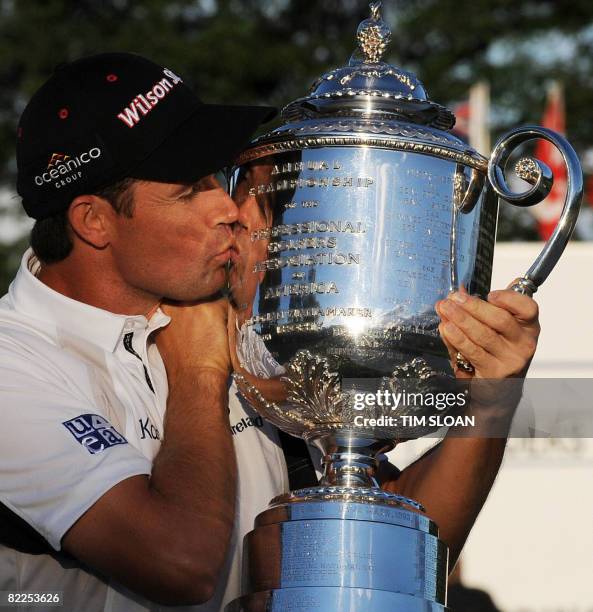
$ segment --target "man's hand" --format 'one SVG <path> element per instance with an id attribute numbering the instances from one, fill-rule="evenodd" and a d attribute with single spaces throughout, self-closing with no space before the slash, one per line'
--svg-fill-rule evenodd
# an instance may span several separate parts
<path id="1" fill-rule="evenodd" d="M 224 298 L 213 301 L 204 301 L 197 303 L 167 303 L 162 306 L 163 312 L 172 318 L 170 324 L 158 333 L 156 342 L 167 369 L 170 384 L 181 375 L 192 375 L 200 369 L 210 369 L 219 372 L 226 378 L 230 374 L 231 368 L 227 330 L 228 301 Z"/>
<path id="2" fill-rule="evenodd" d="M 471 378 L 500 379 L 525 376 L 535 351 L 540 330 L 537 303 L 531 298 L 509 289 L 490 292 L 487 301 L 470 295 L 463 289 L 450 295 L 436 304 L 436 309 L 442 320 L 439 330 L 448 350 L 458 378 Z M 456 355 L 458 351 L 475 367 L 475 372 L 471 374 L 456 368 Z"/>
<path id="3" fill-rule="evenodd" d="M 235 309 L 229 305 L 228 320 L 228 333 L 230 356 L 233 371 L 244 379 L 247 385 L 243 384 L 241 380 L 237 380 L 237 385 L 244 396 L 249 399 L 252 403 L 257 404 L 258 400 L 251 392 L 255 387 L 268 402 L 285 402 L 287 398 L 287 392 L 285 383 L 281 380 L 281 376 L 269 378 L 259 378 L 249 373 L 240 362 L 237 352 L 237 315 Z"/>

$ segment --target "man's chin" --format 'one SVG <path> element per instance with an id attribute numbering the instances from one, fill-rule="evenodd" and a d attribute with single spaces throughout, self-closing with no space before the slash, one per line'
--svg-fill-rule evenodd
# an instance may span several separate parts
<path id="1" fill-rule="evenodd" d="M 169 291 L 165 296 L 166 300 L 181 302 L 192 302 L 206 300 L 218 297 L 227 285 L 226 273 L 222 273 L 219 277 L 210 279 L 208 283 L 202 283 L 198 286 L 178 288 Z"/>

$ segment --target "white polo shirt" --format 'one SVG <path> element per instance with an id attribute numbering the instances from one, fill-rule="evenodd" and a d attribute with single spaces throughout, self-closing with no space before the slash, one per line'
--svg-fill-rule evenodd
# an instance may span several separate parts
<path id="1" fill-rule="evenodd" d="M 56 552 L 38 555 L 19 552 L 0 544 L 0 591 L 64 591 L 64 610 L 123 612 L 166 609 L 135 596 L 116 584 L 93 574 L 59 552 L 63 535 L 92 504 L 119 481 L 138 474 L 150 474 L 152 462 L 160 447 L 168 390 L 165 368 L 151 333 L 167 325 L 170 319 L 159 310 L 151 317 L 117 315 L 71 299 L 47 287 L 35 277 L 40 266 L 30 250 L 25 253 L 18 274 L 0 304 L 0 502 L 42 535 Z M 271 498 L 289 489 L 286 468 L 276 431 L 240 399 L 233 385 L 229 396 L 230 421 L 239 471 L 238 509 L 230 552 L 214 598 L 207 604 L 184 609 L 217 612 L 240 593 L 243 536 L 252 529 L 255 516 L 266 507 Z"/>

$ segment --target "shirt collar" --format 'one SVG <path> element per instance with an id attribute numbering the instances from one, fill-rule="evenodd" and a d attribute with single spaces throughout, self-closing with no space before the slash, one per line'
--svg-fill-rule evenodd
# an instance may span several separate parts
<path id="1" fill-rule="evenodd" d="M 109 352 L 115 352 L 123 333 L 140 329 L 147 334 L 168 324 L 170 320 L 159 308 L 149 321 L 142 315 L 126 315 L 116 314 L 72 299 L 52 289 L 35 277 L 41 267 L 31 248 L 24 253 L 17 275 L 9 288 L 8 293 L 16 311 L 28 315 L 35 319 L 54 325 L 59 329 L 83 338 Z"/>

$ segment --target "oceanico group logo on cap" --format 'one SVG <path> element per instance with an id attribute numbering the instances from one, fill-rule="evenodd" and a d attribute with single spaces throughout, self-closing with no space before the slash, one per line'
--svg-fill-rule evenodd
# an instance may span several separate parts
<path id="1" fill-rule="evenodd" d="M 34 181 L 37 186 L 42 186 L 45 184 L 53 184 L 57 190 L 68 185 L 81 178 L 83 172 L 81 168 L 83 165 L 91 162 L 101 156 L 101 149 L 97 147 L 93 147 L 88 151 L 74 157 L 61 153 L 53 153 L 48 161 L 47 171 L 39 175 L 35 176 Z"/>

